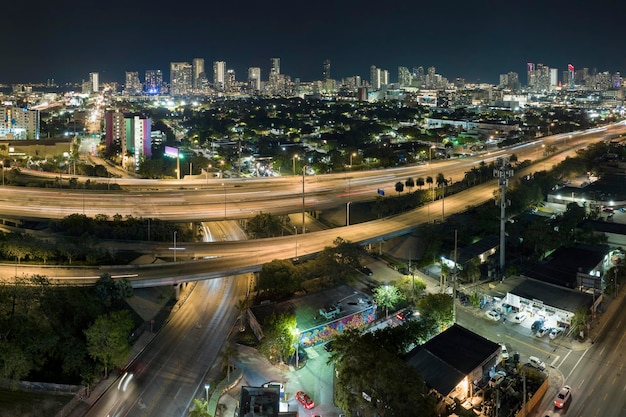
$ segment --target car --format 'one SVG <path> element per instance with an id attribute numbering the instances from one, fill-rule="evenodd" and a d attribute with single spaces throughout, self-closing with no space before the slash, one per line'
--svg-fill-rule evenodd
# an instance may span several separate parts
<path id="1" fill-rule="evenodd" d="M 530 356 L 529 359 L 529 365 L 541 371 L 544 371 L 545 369 L 545 363 L 538 358 L 534 356 Z"/>
<path id="2" fill-rule="evenodd" d="M 403 321 L 410 319 L 413 315 L 414 314 L 412 310 L 408 310 L 408 309 L 397 313 L 396 315 L 395 313 L 395 317 L 400 320 Z"/>
<path id="3" fill-rule="evenodd" d="M 305 409 L 312 409 L 315 405 L 312 399 L 303 391 L 298 391 L 295 395 L 296 398 L 298 402 L 300 402 Z"/>
<path id="4" fill-rule="evenodd" d="M 279 390 L 279 396 L 282 400 L 284 397 L 284 392 L 285 394 L 284 386 L 281 382 L 271 381 L 272 382 L 268 382 L 262 385 L 263 388 L 277 387 Z"/>
<path id="5" fill-rule="evenodd" d="M 558 336 L 563 332 L 563 329 L 558 327 L 554 328 L 552 328 L 549 333 L 549 335 L 550 339 L 554 339 Z"/>
<path id="6" fill-rule="evenodd" d="M 490 310 L 485 313 L 488 318 L 495 321 L 499 321 L 501 317 L 499 313 L 494 309 L 493 309 L 491 310 Z"/>
<path id="7" fill-rule="evenodd" d="M 566 385 L 564 385 L 557 394 L 554 401 L 554 404 L 556 408 L 563 408 L 565 404 L 571 397 L 571 390 L 570 386 Z"/>
<path id="8" fill-rule="evenodd" d="M 531 330 L 532 332 L 536 332 L 538 330 L 543 327 L 544 321 L 543 319 L 539 319 L 534 322 L 533 323 L 531 326 Z"/>
<path id="9" fill-rule="evenodd" d="M 368 276 L 372 276 L 373 275 L 373 271 L 368 267 L 367 266 L 363 266 L 359 268 L 360 272 Z"/>
<path id="10" fill-rule="evenodd" d="M 536 337 L 542 337 L 549 333 L 551 329 L 550 328 L 542 327 L 536 331 Z"/>
<path id="11" fill-rule="evenodd" d="M 492 377 L 489 381 L 489 385 L 490 387 L 494 387 L 498 386 L 503 382 L 506 377 L 506 373 L 503 371 L 497 371 Z"/>
<path id="12" fill-rule="evenodd" d="M 526 312 L 518 312 L 514 317 L 514 321 L 517 323 L 522 323 L 528 317 Z"/>
<path id="13" fill-rule="evenodd" d="M 503 343 L 501 343 L 501 355 L 503 360 L 508 360 L 509 358 L 509 354 L 506 345 Z"/>

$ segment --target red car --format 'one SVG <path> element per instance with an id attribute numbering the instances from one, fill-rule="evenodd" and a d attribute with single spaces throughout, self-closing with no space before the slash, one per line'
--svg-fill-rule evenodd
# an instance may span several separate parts
<path id="1" fill-rule="evenodd" d="M 314 407 L 315 405 L 313 401 L 307 394 L 302 391 L 298 391 L 295 395 L 296 399 L 300 402 L 305 409 L 310 409 Z"/>

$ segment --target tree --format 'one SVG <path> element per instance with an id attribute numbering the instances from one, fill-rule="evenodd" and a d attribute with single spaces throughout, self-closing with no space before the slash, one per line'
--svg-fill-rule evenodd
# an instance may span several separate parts
<path id="1" fill-rule="evenodd" d="M 230 381 L 230 377 L 231 371 L 232 369 L 234 372 L 235 366 L 234 362 L 238 357 L 238 351 L 230 345 L 227 345 L 220 353 L 219 355 L 221 359 L 222 365 L 222 370 L 226 369 L 227 381 L 231 382 Z"/>
<path id="2" fill-rule="evenodd" d="M 429 188 L 432 188 L 433 183 L 433 179 L 432 176 L 427 176 L 426 179 L 426 183 L 428 184 Z"/>
<path id="3" fill-rule="evenodd" d="M 260 213 L 249 220 L 247 224 L 247 229 L 254 238 L 261 238 L 274 237 L 278 235 L 282 232 L 282 223 L 280 217 L 267 213 Z"/>
<path id="4" fill-rule="evenodd" d="M 431 317 L 437 324 L 442 331 L 452 325 L 454 321 L 453 314 L 453 298 L 447 294 L 439 293 L 435 293 L 427 295 L 419 301 L 418 306 L 423 317 Z"/>
<path id="5" fill-rule="evenodd" d="M 285 297 L 294 293 L 300 286 L 300 282 L 298 270 L 290 261 L 284 260 L 274 260 L 269 263 L 264 264 L 259 274 L 259 280 L 257 286 L 259 290 L 267 292 L 268 297 L 272 299 Z"/>
<path id="6" fill-rule="evenodd" d="M 383 285 L 374 289 L 373 295 L 375 301 L 377 305 L 385 309 L 386 318 L 388 318 L 388 312 L 389 308 L 393 308 L 397 304 L 404 299 L 404 295 L 398 290 L 398 288 L 392 285 Z"/>
<path id="7" fill-rule="evenodd" d="M 194 407 L 190 412 L 189 417 L 212 417 L 209 412 L 209 402 L 204 399 L 193 399 L 193 403 Z"/>
<path id="8" fill-rule="evenodd" d="M 400 346 L 410 333 L 406 325 L 398 328 L 359 335 L 358 331 L 349 331 L 339 336 L 333 343 L 333 350 L 328 363 L 334 363 L 336 372 L 335 397 L 338 406 L 353 416 L 358 409 L 358 415 L 367 417 L 380 416 L 427 417 L 436 416 L 434 402 L 430 396 L 426 395 L 428 390 L 421 375 L 399 358 L 398 352 L 403 350 Z M 396 341 L 388 344 L 389 339 Z"/>
<path id="9" fill-rule="evenodd" d="M 404 184 L 400 181 L 395 184 L 395 191 L 399 193 L 402 193 L 404 189 Z"/>
<path id="10" fill-rule="evenodd" d="M 247 298 L 243 299 L 237 301 L 236 307 L 238 312 L 238 319 L 240 323 L 239 331 L 242 332 L 246 330 L 244 318 L 246 312 L 250 306 L 251 304 L 251 300 Z"/>
<path id="11" fill-rule="evenodd" d="M 582 307 L 578 308 L 575 312 L 571 320 L 570 325 L 571 332 L 578 337 L 584 339 L 588 326 L 590 322 L 590 311 L 588 307 Z"/>
<path id="12" fill-rule="evenodd" d="M 295 314 L 282 313 L 278 314 L 274 313 L 266 319 L 263 325 L 263 337 L 259 346 L 258 351 L 268 359 L 272 363 L 284 362 L 295 352 L 296 334 L 297 324 Z"/>
<path id="13" fill-rule="evenodd" d="M 445 185 L 447 185 L 447 181 L 443 173 L 438 173 L 436 177 L 436 181 L 437 187 L 441 187 Z"/>
<path id="14" fill-rule="evenodd" d="M 405 181 L 404 185 L 408 188 L 408 189 L 410 193 L 412 189 L 415 185 L 415 181 L 413 180 L 414 179 L 410 177 Z"/>
<path id="15" fill-rule="evenodd" d="M 131 351 L 130 340 L 130 333 L 133 326 L 133 322 L 128 311 L 122 310 L 97 318 L 95 323 L 84 332 L 87 340 L 87 349 L 90 356 L 101 363 L 104 368 L 104 377 L 108 379 L 108 371 L 109 367 L 114 367 L 123 366 L 126 362 Z"/>
<path id="16" fill-rule="evenodd" d="M 425 181 L 423 177 L 418 177 L 416 181 L 416 185 L 419 187 L 420 191 L 425 184 Z"/>

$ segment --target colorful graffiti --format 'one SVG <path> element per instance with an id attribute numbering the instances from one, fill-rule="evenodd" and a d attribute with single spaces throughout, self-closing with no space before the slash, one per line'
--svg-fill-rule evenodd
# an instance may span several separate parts
<path id="1" fill-rule="evenodd" d="M 376 305 L 348 316 L 338 319 L 332 322 L 326 323 L 314 328 L 303 331 L 300 335 L 300 345 L 306 348 L 314 346 L 325 342 L 333 338 L 347 330 L 355 328 L 362 328 L 376 320 Z"/>

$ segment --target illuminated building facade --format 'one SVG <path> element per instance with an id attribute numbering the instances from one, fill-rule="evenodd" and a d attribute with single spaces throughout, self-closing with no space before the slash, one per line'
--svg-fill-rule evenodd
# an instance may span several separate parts
<path id="1" fill-rule="evenodd" d="M 187 62 L 172 62 L 170 65 L 170 96 L 175 97 L 190 94 L 192 90 L 192 65 Z"/>

